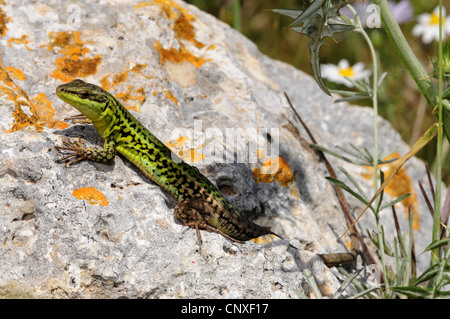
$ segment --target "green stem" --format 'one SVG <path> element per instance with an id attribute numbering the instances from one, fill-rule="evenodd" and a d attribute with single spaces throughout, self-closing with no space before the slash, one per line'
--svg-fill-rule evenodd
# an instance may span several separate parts
<path id="1" fill-rule="evenodd" d="M 373 0 L 380 8 L 380 15 L 384 26 L 399 54 L 401 59 L 418 86 L 424 96 L 428 102 L 428 104 L 434 108 L 437 104 L 438 99 L 436 89 L 428 78 L 428 76 L 409 45 L 392 13 L 386 0 Z"/>
<path id="2" fill-rule="evenodd" d="M 355 16 L 357 28 L 355 30 L 360 32 L 364 38 L 368 46 L 371 53 L 373 67 L 372 90 L 372 102 L 374 113 L 373 125 L 374 135 L 374 161 L 373 166 L 374 174 L 373 178 L 374 182 L 374 189 L 378 190 L 378 164 L 379 160 L 378 139 L 378 68 L 378 61 L 375 49 L 368 35 L 362 26 L 358 16 L 351 6 L 349 5 L 350 10 L 352 10 Z M 380 207 L 379 203 L 380 197 L 377 197 L 375 204 L 376 209 L 375 211 L 375 215 L 377 227 L 377 232 L 383 273 L 385 278 L 385 286 L 387 291 L 389 291 L 389 283 L 387 279 L 386 264 L 385 260 L 384 237 L 381 225 L 379 212 L 378 209 Z"/>
<path id="3" fill-rule="evenodd" d="M 241 12 L 240 1 L 238 0 L 234 0 L 231 5 L 233 21 L 233 26 L 237 31 L 242 32 L 241 16 Z"/>
<path id="4" fill-rule="evenodd" d="M 443 66 L 443 58 L 442 35 L 442 0 L 440 0 L 439 5 L 439 44 L 438 55 L 439 73 L 438 88 L 439 92 L 438 111 L 438 119 L 439 125 L 437 137 L 437 149 L 436 186 L 436 194 L 434 207 L 433 240 L 436 241 L 440 239 L 440 227 L 441 205 L 440 201 L 441 195 L 441 185 L 442 147 L 443 131 L 441 123 L 442 123 L 443 109 L 442 105 L 443 85 L 443 72 L 442 74 Z M 431 255 L 431 261 L 432 265 L 438 262 L 439 258 L 439 248 L 436 248 Z"/>
<path id="5" fill-rule="evenodd" d="M 439 93 L 431 81 L 409 45 L 392 13 L 386 0 L 374 0 L 374 3 L 379 6 L 381 19 L 387 33 L 395 47 L 400 58 L 430 106 L 433 109 L 439 104 Z M 443 125 L 444 133 L 450 142 L 450 104 L 443 100 L 443 105 L 445 109 L 442 115 L 443 117 Z"/>

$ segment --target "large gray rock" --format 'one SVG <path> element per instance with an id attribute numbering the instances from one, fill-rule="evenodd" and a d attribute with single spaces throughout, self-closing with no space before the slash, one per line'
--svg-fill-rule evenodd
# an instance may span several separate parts
<path id="1" fill-rule="evenodd" d="M 313 79 L 292 67 L 263 56 L 252 42 L 213 17 L 179 1 L 149 1 L 134 5 L 121 1 L 96 2 L 80 1 L 75 4 L 54 0 L 44 4 L 21 0 L 3 5 L 1 32 L 0 130 L 0 297 L 73 298 L 109 297 L 192 298 L 297 298 L 296 289 L 312 296 L 301 271 L 310 268 L 325 296 L 331 295 L 341 284 L 315 253 L 347 252 L 347 239 L 337 240 L 347 227 L 332 186 L 325 179 L 328 173 L 308 144 L 306 135 L 295 119 L 282 93 L 286 91 L 320 144 L 329 147 L 351 143 L 372 149 L 372 110 L 337 104 L 318 89 Z M 174 201 L 123 158 L 117 157 L 112 164 L 81 162 L 69 168 L 55 162 L 59 156 L 53 147 L 66 139 L 81 140 L 94 147 L 102 147 L 102 141 L 91 125 L 66 125 L 62 119 L 77 112 L 56 97 L 55 86 L 79 77 L 100 85 L 118 97 L 144 125 L 186 159 L 193 155 L 195 165 L 225 193 L 233 204 L 250 218 L 283 236 L 285 240 L 269 237 L 241 244 L 232 243 L 218 234 L 202 232 L 203 245 L 199 246 L 196 233 L 173 218 Z M 416 236 L 418 252 L 429 242 L 431 220 L 420 197 L 416 205 L 421 221 Z M 408 149 L 388 123 L 380 119 L 380 138 L 386 150 L 396 146 L 403 155 Z M 417 181 L 424 178 L 423 163 L 413 158 L 406 166 L 406 174 L 412 177 L 412 189 L 416 192 Z M 282 158 L 279 172 L 271 177 L 261 176 L 261 163 L 278 156 Z M 363 169 L 331 159 L 332 164 L 346 166 L 369 191 L 371 181 L 362 178 Z M 393 234 L 391 214 L 387 210 L 382 217 L 387 233 Z M 240 129 L 246 137 L 233 143 L 227 134 Z M 372 218 L 368 212 L 361 227 L 374 229 Z M 223 162 L 223 156 L 238 157 L 238 163 Z M 357 214 L 363 206 L 349 198 Z M 258 140 L 263 142 L 258 148 L 247 150 L 246 145 L 255 145 Z M 262 146 L 274 145 L 272 155 Z M 420 262 L 425 266 L 427 256 L 423 255 Z M 404 215 L 400 214 L 402 226 L 406 225 Z M 261 157 L 258 164 L 251 160 L 256 156 Z M 251 158 L 239 158 L 240 151 Z"/>

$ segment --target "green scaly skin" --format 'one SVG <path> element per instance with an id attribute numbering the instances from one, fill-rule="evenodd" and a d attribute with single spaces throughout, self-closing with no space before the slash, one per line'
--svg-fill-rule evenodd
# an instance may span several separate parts
<path id="1" fill-rule="evenodd" d="M 196 229 L 201 243 L 200 229 L 216 232 L 233 241 L 242 242 L 264 235 L 272 234 L 278 236 L 269 230 L 253 223 L 244 218 L 238 211 L 234 209 L 211 182 L 194 167 L 187 164 L 177 157 L 156 137 L 149 131 L 109 93 L 97 86 L 78 79 L 57 87 L 56 92 L 59 98 L 76 108 L 89 119 L 105 142 L 103 150 L 84 149 L 78 144 L 65 143 L 66 147 L 56 146 L 60 150 L 68 150 L 74 153 L 59 159 L 64 160 L 71 157 L 77 157 L 69 165 L 85 159 L 98 162 L 107 162 L 113 159 L 117 152 L 136 165 L 145 176 L 156 183 L 171 195 L 178 203 L 174 210 L 175 217 L 186 225 Z"/>

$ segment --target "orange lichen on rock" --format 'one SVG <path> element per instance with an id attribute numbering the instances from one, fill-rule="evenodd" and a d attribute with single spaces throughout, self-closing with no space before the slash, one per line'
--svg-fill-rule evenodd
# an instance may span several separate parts
<path id="1" fill-rule="evenodd" d="M 184 14 L 180 14 L 176 20 L 173 26 L 173 30 L 175 31 L 176 36 L 180 39 L 186 40 L 192 42 L 196 47 L 200 49 L 204 47 L 205 45 L 195 39 L 195 33 L 194 28 L 191 22 L 192 22 L 193 18 Z"/>
<path id="2" fill-rule="evenodd" d="M 40 93 L 35 96 L 30 98 L 35 113 L 37 117 L 39 122 L 50 128 L 63 129 L 69 126 L 69 124 L 62 121 L 54 121 L 53 118 L 55 114 L 55 110 L 52 106 L 52 102 L 47 99 L 45 93 Z"/>
<path id="3" fill-rule="evenodd" d="M 10 130 L 4 131 L 6 133 L 11 133 L 25 128 L 30 126 L 35 128 L 39 133 L 45 126 L 50 128 L 63 129 L 70 125 L 62 121 L 54 121 L 53 118 L 55 111 L 52 106 L 52 104 L 46 97 L 45 93 L 41 93 L 28 100 L 28 103 L 17 102 L 13 115 L 15 122 Z M 0 93 L 5 93 L 4 88 L 0 87 Z M 10 90 L 9 94 L 10 98 L 15 95 Z M 29 107 L 29 112 L 25 109 Z"/>
<path id="4" fill-rule="evenodd" d="M 66 82 L 72 81 L 73 79 L 85 77 L 96 73 L 98 65 L 100 64 L 102 59 L 100 55 L 98 55 L 92 58 L 84 56 L 89 52 L 89 49 L 84 47 L 84 44 L 80 38 L 79 32 L 73 31 L 62 31 L 57 33 L 51 32 L 49 36 L 51 40 L 48 46 L 49 50 L 53 52 L 56 46 L 61 49 L 57 52 L 63 54 L 63 56 L 55 60 L 56 69 L 51 76 Z"/>
<path id="5" fill-rule="evenodd" d="M 158 5 L 168 17 L 171 21 L 177 18 L 179 14 L 185 15 L 186 16 L 190 19 L 194 18 L 190 15 L 190 14 L 188 9 L 179 5 L 177 2 L 170 0 L 154 0 L 150 2 L 148 1 L 144 1 L 139 3 L 135 5 L 134 6 L 135 9 L 142 8 L 149 6 Z"/>
<path id="6" fill-rule="evenodd" d="M 54 121 L 53 118 L 55 111 L 52 106 L 52 104 L 46 97 L 44 93 L 37 94 L 36 96 L 29 98 L 26 92 L 21 89 L 13 80 L 13 79 L 25 80 L 25 75 L 19 70 L 11 67 L 3 68 L 0 58 L 0 94 L 5 96 L 14 103 L 14 109 L 12 114 L 15 121 L 10 130 L 4 130 L 5 133 L 10 133 L 32 126 L 39 132 L 46 126 L 52 128 L 64 128 L 68 126 L 68 124 L 60 121 Z"/>
<path id="7" fill-rule="evenodd" d="M 26 45 L 31 41 L 27 40 L 28 36 L 26 35 L 24 35 L 20 38 L 10 38 L 8 41 L 9 44 L 7 45 L 10 47 L 12 47 L 12 43 L 19 44 L 24 44 L 25 48 L 29 51 L 30 51 L 30 48 Z"/>
<path id="8" fill-rule="evenodd" d="M 112 80 L 110 81 L 111 74 L 104 76 L 100 81 L 100 85 L 104 90 L 109 91 L 113 88 L 121 83 L 124 83 L 128 78 L 130 72 L 138 74 L 146 67 L 146 64 L 136 64 L 135 66 L 121 73 L 115 74 L 112 76 Z M 140 113 L 140 107 L 146 100 L 145 90 L 142 86 L 134 90 L 132 86 L 128 86 L 128 90 L 125 92 L 120 92 L 115 94 L 115 98 L 119 99 L 125 103 L 129 100 L 135 100 L 138 102 L 130 106 L 128 105 L 123 105 L 128 109 L 132 109 Z"/>
<path id="9" fill-rule="evenodd" d="M 195 56 L 185 48 L 188 43 L 192 43 L 197 49 L 201 49 L 205 47 L 205 45 L 196 39 L 195 29 L 192 23 L 195 21 L 195 17 L 189 13 L 188 9 L 183 7 L 171 0 L 155 0 L 152 2 L 145 1 L 136 5 L 135 4 L 135 9 L 142 8 L 148 6 L 156 5 L 160 7 L 163 14 L 165 14 L 172 23 L 168 26 L 174 31 L 174 38 L 178 41 L 179 47 L 178 49 L 172 48 L 164 49 L 159 41 L 155 41 L 154 47 L 160 52 L 160 60 L 163 65 L 166 61 L 171 61 L 178 64 L 185 61 L 192 63 L 194 66 L 199 67 L 206 62 L 211 60 Z M 209 49 L 214 48 L 209 45 Z"/>
<path id="10" fill-rule="evenodd" d="M 197 149 L 203 148 L 203 144 L 199 145 L 197 148 L 193 148 L 188 145 L 186 145 L 189 140 L 188 136 L 180 136 L 177 141 L 169 141 L 164 144 L 182 159 L 187 162 L 191 162 L 191 163 L 200 161 L 205 158 L 204 153 L 197 151 Z"/>
<path id="11" fill-rule="evenodd" d="M 282 186 L 287 187 L 294 181 L 294 175 L 290 168 L 289 164 L 280 156 L 274 160 L 270 158 L 263 163 L 261 170 L 259 168 L 255 168 L 253 172 L 254 178 L 257 183 L 262 182 L 266 183 L 273 182 L 279 182 Z"/>
<path id="12" fill-rule="evenodd" d="M 135 96 L 131 95 L 132 87 L 128 85 L 128 90 L 124 93 L 120 92 L 115 94 L 115 98 L 122 100 L 125 104 L 129 99 L 135 100 L 138 102 L 131 106 L 126 106 L 127 109 L 132 109 L 138 112 L 140 112 L 140 105 L 142 105 L 145 101 L 146 100 L 145 91 L 143 88 L 139 88 L 133 92 L 138 93 Z"/>
<path id="13" fill-rule="evenodd" d="M 104 194 L 93 187 L 89 187 L 89 188 L 84 187 L 73 191 L 72 195 L 78 199 L 87 200 L 89 204 L 93 205 L 108 206 L 109 204 L 104 195 Z"/>
<path id="14" fill-rule="evenodd" d="M 206 62 L 211 61 L 211 59 L 207 59 L 199 57 L 194 56 L 193 54 L 189 52 L 182 46 L 178 49 L 171 48 L 167 49 L 164 49 L 159 41 L 155 41 L 154 47 L 160 54 L 160 58 L 161 64 L 165 64 L 168 60 L 174 63 L 179 64 L 185 61 L 189 62 L 198 68 Z"/>
<path id="15" fill-rule="evenodd" d="M 7 16 L 4 10 L 0 6 L 0 35 L 3 36 L 7 33 L 5 32 L 9 29 L 6 26 L 7 23 L 11 21 L 11 18 Z M 3 0 L 2 2 L 1 0 L 0 4 L 4 4 Z"/>
<path id="16" fill-rule="evenodd" d="M 273 238 L 276 236 L 270 234 L 269 235 L 263 236 L 256 238 L 250 240 L 258 244 L 271 243 Z"/>
<path id="17" fill-rule="evenodd" d="M 385 189 L 385 192 L 393 198 L 399 197 L 407 193 L 411 193 L 412 194 L 400 202 L 404 208 L 405 215 L 408 219 L 408 207 L 411 206 L 411 211 L 415 212 L 414 213 L 413 218 L 413 228 L 417 231 L 420 227 L 420 215 L 417 209 L 417 196 L 414 190 L 412 180 L 407 171 L 403 166 L 399 170 Z M 397 160 L 393 162 L 385 164 L 381 164 L 379 168 L 383 170 L 385 177 L 389 176 L 394 170 L 402 156 L 398 153 L 392 153 L 382 160 L 386 161 L 390 159 L 397 158 Z M 369 179 L 373 178 L 373 167 L 367 167 L 368 172 L 362 175 L 364 178 Z"/>
<path id="18" fill-rule="evenodd" d="M 26 78 L 23 72 L 19 69 L 12 67 L 5 67 L 5 69 L 11 78 L 16 80 L 25 81 L 26 79 Z"/>
<path id="19" fill-rule="evenodd" d="M 178 106 L 178 101 L 172 92 L 168 90 L 164 90 L 165 96 L 165 98 L 167 98 L 174 102 L 176 106 L 177 104 Z"/>

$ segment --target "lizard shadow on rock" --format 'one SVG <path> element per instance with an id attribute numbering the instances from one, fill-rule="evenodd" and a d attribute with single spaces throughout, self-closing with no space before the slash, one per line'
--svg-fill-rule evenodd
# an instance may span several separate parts
<path id="1" fill-rule="evenodd" d="M 93 125 L 89 124 L 76 124 L 64 129 L 58 129 L 53 131 L 53 134 L 57 135 L 64 136 L 70 139 L 74 138 L 78 138 L 83 139 L 92 144 L 100 148 L 104 147 L 103 146 L 103 139 L 99 135 Z"/>

